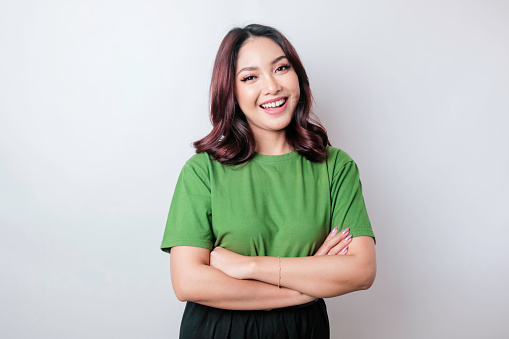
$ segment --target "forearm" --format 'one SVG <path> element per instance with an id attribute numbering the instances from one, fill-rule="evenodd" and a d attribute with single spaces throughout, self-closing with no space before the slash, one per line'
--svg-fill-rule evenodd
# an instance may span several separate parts
<path id="1" fill-rule="evenodd" d="M 316 297 L 332 297 L 363 289 L 369 288 L 374 280 L 376 272 L 376 261 L 374 251 L 374 245 L 369 247 L 370 238 L 361 237 L 365 239 L 354 239 L 350 247 L 352 253 L 343 256 L 333 255 L 314 256 L 297 258 L 257 257 L 252 257 L 246 278 L 261 281 L 275 285 L 279 283 L 283 286 Z M 281 260 L 281 278 L 279 282 L 279 260 Z"/>
<path id="2" fill-rule="evenodd" d="M 375 272 L 369 267 L 358 267 L 356 258 L 349 256 L 323 256 L 319 257 L 281 258 L 281 276 L 280 285 L 310 295 L 323 298 L 336 296 L 363 289 L 369 288 L 374 278 L 373 273 Z M 272 257 L 257 257 L 251 277 L 253 279 L 276 285 L 279 283 L 279 278 L 274 268 L 278 265 L 278 258 Z"/>
<path id="3" fill-rule="evenodd" d="M 293 290 L 286 288 L 279 288 L 271 284 L 259 281 L 249 280 L 241 280 L 233 278 L 203 262 L 192 261 L 183 266 L 172 259 L 171 268 L 172 283 L 177 298 L 182 301 L 190 301 L 217 308 L 237 310 L 261 310 L 278 308 L 302 304 L 310 301 L 314 298 Z M 174 256 L 174 248 L 171 255 Z"/>

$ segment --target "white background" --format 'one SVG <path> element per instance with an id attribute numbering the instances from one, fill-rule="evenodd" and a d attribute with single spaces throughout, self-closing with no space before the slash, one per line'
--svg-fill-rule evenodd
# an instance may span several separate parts
<path id="1" fill-rule="evenodd" d="M 377 238 L 378 276 L 372 289 L 328 300 L 333 338 L 504 338 L 509 336 L 509 245 L 509 179 L 509 2 L 500 0 L 326 1 L 144 1 L 82 0 L 14 1 L 0 0 L 0 338 L 176 338 L 183 306 L 171 291 L 168 255 L 158 250 L 171 197 L 181 167 L 193 153 L 192 142 L 208 133 L 208 87 L 213 61 L 221 39 L 231 27 L 254 22 L 276 26 L 293 42 L 307 70 L 316 102 L 316 111 L 330 134 L 333 145 L 347 151 L 359 164 L 368 209 Z"/>

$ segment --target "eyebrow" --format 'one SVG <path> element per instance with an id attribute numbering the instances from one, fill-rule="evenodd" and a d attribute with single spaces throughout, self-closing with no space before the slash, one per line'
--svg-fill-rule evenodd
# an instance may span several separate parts
<path id="1" fill-rule="evenodd" d="M 237 74 L 237 75 L 244 71 L 253 71 L 258 69 L 258 67 L 254 67 L 253 66 L 249 67 L 245 67 L 240 70 Z M 271 63 L 273 65 L 275 64 L 281 60 L 287 58 L 285 55 L 282 55 L 273 60 Z"/>

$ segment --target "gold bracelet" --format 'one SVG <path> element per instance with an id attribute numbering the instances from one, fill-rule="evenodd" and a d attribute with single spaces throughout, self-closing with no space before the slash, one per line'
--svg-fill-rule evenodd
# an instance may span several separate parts
<path id="1" fill-rule="evenodd" d="M 281 288 L 281 259 L 278 255 L 279 271 L 278 287 L 279 288 Z"/>

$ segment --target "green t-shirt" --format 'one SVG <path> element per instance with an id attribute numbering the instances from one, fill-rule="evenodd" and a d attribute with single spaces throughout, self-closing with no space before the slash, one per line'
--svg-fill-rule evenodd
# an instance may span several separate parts
<path id="1" fill-rule="evenodd" d="M 357 166 L 347 153 L 336 148 L 328 147 L 326 161 L 314 164 L 294 151 L 287 154 L 274 156 L 257 154 L 247 163 L 236 166 L 226 166 L 211 159 L 207 153 L 196 154 L 187 161 L 180 174 L 171 204 L 161 249 L 168 252 L 172 246 L 193 246 L 211 249 L 220 246 L 237 253 L 245 255 L 298 257 L 313 255 L 335 225 L 340 230 L 349 226 L 352 236 L 374 236 L 366 210 Z"/>

